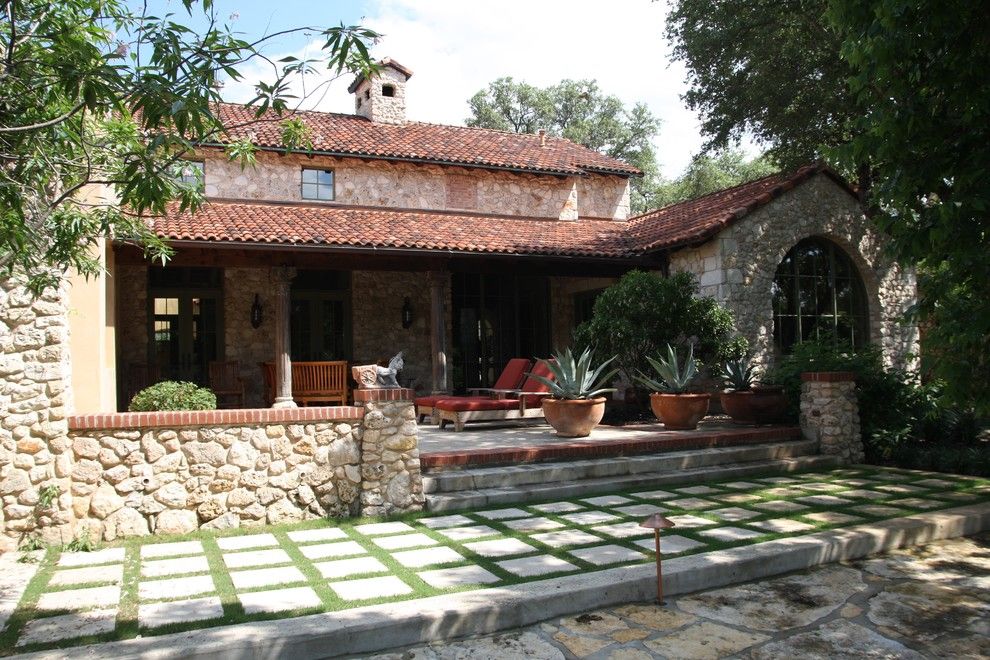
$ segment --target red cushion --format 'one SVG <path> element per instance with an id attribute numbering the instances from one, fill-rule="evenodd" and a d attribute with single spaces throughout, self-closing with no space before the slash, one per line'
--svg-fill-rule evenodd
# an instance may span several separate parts
<path id="1" fill-rule="evenodd" d="M 515 358 L 509 360 L 493 387 L 495 389 L 508 390 L 517 389 L 525 377 L 532 364 L 530 360 L 523 358 Z"/>
<path id="2" fill-rule="evenodd" d="M 520 403 L 518 399 L 494 399 L 482 397 L 459 397 L 455 398 L 442 399 L 434 405 L 438 409 L 452 412 L 475 411 L 485 411 L 516 410 L 520 408 Z M 526 408 L 539 408 L 542 403 L 543 396 L 527 396 L 525 400 Z"/>
<path id="3" fill-rule="evenodd" d="M 535 374 L 546 378 L 550 380 L 554 379 L 553 373 L 545 361 L 539 361 L 532 370 L 530 376 L 526 380 L 521 389 L 524 392 L 550 393 L 550 387 L 531 376 Z"/>
<path id="4" fill-rule="evenodd" d="M 437 395 L 424 396 L 415 398 L 415 402 L 416 406 L 420 406 L 433 407 L 438 400 L 445 398 L 449 398 L 451 396 L 447 394 L 441 394 Z"/>

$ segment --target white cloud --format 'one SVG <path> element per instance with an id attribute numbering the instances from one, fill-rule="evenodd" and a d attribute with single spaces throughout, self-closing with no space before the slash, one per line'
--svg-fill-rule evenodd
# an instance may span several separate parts
<path id="1" fill-rule="evenodd" d="M 663 35 L 666 3 L 647 0 L 614 0 L 610 3 L 584 0 L 502 0 L 497 3 L 450 0 L 373 0 L 361 23 L 385 35 L 375 49 L 375 56 L 390 56 L 415 71 L 407 89 L 407 113 L 411 120 L 460 125 L 468 115 L 467 99 L 497 77 L 508 76 L 542 86 L 564 79 L 596 78 L 602 91 L 619 96 L 625 103 L 644 102 L 664 121 L 655 145 L 664 175 L 678 175 L 702 145 L 697 116 L 685 108 L 680 96 L 685 90 L 685 72 L 679 63 L 669 63 L 669 48 Z M 349 79 L 336 80 L 314 105 L 322 110 L 353 112 L 353 101 L 346 91 Z M 247 70 L 245 83 L 228 85 L 225 95 L 233 100 L 247 100 L 251 95 L 249 81 L 257 80 L 263 69 Z"/>

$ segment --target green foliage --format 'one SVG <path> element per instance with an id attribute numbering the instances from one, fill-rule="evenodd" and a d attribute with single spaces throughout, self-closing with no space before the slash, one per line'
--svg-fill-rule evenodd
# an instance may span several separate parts
<path id="1" fill-rule="evenodd" d="M 302 119 L 296 118 L 292 118 L 281 121 L 280 125 L 281 139 L 287 154 L 296 149 L 313 149 L 311 129 Z"/>
<path id="2" fill-rule="evenodd" d="M 171 166 L 191 153 L 195 144 L 214 141 L 222 128 L 213 111 L 224 79 L 241 80 L 240 70 L 253 59 L 266 58 L 263 49 L 277 34 L 252 42 L 243 40 L 209 3 L 183 0 L 180 11 L 206 27 L 191 30 L 175 14 L 149 15 L 140 4 L 118 0 L 26 0 L 0 5 L 0 238 L 0 277 L 22 272 L 35 293 L 57 283 L 60 273 L 70 267 L 90 276 L 103 268 L 91 248 L 102 237 L 123 238 L 143 244 L 149 256 L 162 261 L 170 255 L 168 247 L 154 236 L 141 215 L 163 213 L 168 202 L 176 199 L 182 209 L 194 208 L 203 202 L 200 189 L 176 183 Z M 281 114 L 289 110 L 291 80 L 320 66 L 339 76 L 346 71 L 370 72 L 373 68 L 366 45 L 378 35 L 359 26 L 323 28 L 306 27 L 288 32 L 315 31 L 323 42 L 321 55 L 310 59 L 285 58 L 273 66 L 273 79 L 257 83 L 253 103 L 259 115 L 269 109 Z M 83 204 L 77 193 L 90 185 L 103 185 L 118 202 L 108 205 Z M 251 160 L 253 148 L 233 144 L 230 154 L 245 164 Z"/>
<path id="3" fill-rule="evenodd" d="M 535 133 L 542 129 L 549 135 L 566 138 L 612 157 L 626 161 L 644 172 L 644 178 L 632 180 L 632 203 L 634 211 L 647 210 L 647 193 L 653 186 L 658 170 L 652 139 L 659 129 L 660 122 L 643 103 L 637 103 L 630 109 L 617 97 L 604 94 L 594 80 L 565 80 L 543 89 L 505 77 L 493 81 L 487 88 L 476 93 L 468 102 L 472 115 L 466 119 L 466 125 L 520 133 Z"/>
<path id="4" fill-rule="evenodd" d="M 216 408 L 217 402 L 215 394 L 210 390 L 190 382 L 168 381 L 163 381 L 144 389 L 134 395 L 129 405 L 129 411 L 134 412 L 157 411 L 212 410 Z"/>
<path id="5" fill-rule="evenodd" d="M 687 170 L 680 176 L 675 179 L 661 181 L 645 192 L 648 208 L 658 208 L 679 202 L 696 198 L 772 174 L 778 169 L 769 157 L 763 156 L 748 160 L 742 150 L 732 149 L 724 149 L 713 155 L 702 153 L 693 158 Z"/>
<path id="6" fill-rule="evenodd" d="M 734 327 L 732 314 L 711 297 L 697 297 L 698 287 L 694 276 L 688 273 L 679 273 L 666 278 L 655 272 L 630 271 L 617 283 L 603 291 L 596 300 L 591 320 L 579 326 L 575 332 L 575 342 L 577 346 L 593 347 L 616 357 L 616 363 L 629 382 L 636 382 L 634 376 L 647 361 L 648 356 L 657 355 L 669 344 L 679 348 L 690 344 L 702 364 L 715 364 L 724 360 L 742 356 L 746 350 L 745 338 L 733 337 Z"/>
<path id="7" fill-rule="evenodd" d="M 56 484 L 48 484 L 43 486 L 39 490 L 39 499 L 38 503 L 41 508 L 46 509 L 51 507 L 58 499 L 61 494 L 61 488 Z"/>
<path id="8" fill-rule="evenodd" d="M 646 359 L 660 377 L 660 382 L 640 372 L 636 373 L 636 380 L 650 390 L 656 392 L 663 392 L 673 394 L 679 394 L 687 392 L 690 385 L 698 373 L 697 362 L 694 358 L 693 345 L 689 345 L 688 353 L 682 369 L 679 363 L 679 358 L 674 347 L 668 344 L 666 357 L 660 356 L 654 358 L 648 355 Z"/>
<path id="9" fill-rule="evenodd" d="M 702 117 L 702 131 L 707 137 L 706 149 L 725 148 L 747 135 L 768 146 L 771 159 L 786 169 L 802 165 L 822 157 L 823 147 L 844 143 L 849 137 L 852 121 L 861 114 L 854 95 L 844 85 L 852 70 L 839 55 L 840 36 L 823 17 L 830 0 L 730 0 L 713 3 L 708 0 L 672 0 L 666 31 L 675 58 L 687 66 L 689 90 L 682 99 Z"/>
<path id="10" fill-rule="evenodd" d="M 33 534 L 23 537 L 18 547 L 18 550 L 24 552 L 31 552 L 44 549 L 48 546 L 43 539 L 37 534 Z"/>
<path id="11" fill-rule="evenodd" d="M 894 250 L 902 263 L 918 266 L 920 300 L 916 310 L 925 328 L 922 353 L 926 369 L 946 382 L 944 396 L 958 406 L 974 406 L 982 415 L 990 414 L 990 253 L 990 90 L 986 80 L 990 65 L 990 32 L 986 30 L 987 7 L 984 3 L 955 0 L 890 0 L 880 3 L 869 0 L 832 0 L 827 16 L 842 38 L 841 55 L 850 67 L 849 88 L 859 107 L 870 111 L 859 113 L 851 143 L 834 153 L 841 163 L 869 161 L 874 171 L 870 200 L 880 224 L 892 238 Z"/>
<path id="12" fill-rule="evenodd" d="M 750 363 L 749 359 L 745 357 L 726 361 L 722 366 L 721 376 L 726 386 L 732 390 L 738 392 L 748 391 L 752 388 L 755 372 L 755 368 Z"/>
<path id="13" fill-rule="evenodd" d="M 88 529 L 84 529 L 81 534 L 64 545 L 63 550 L 69 552 L 91 552 L 97 549 L 98 544 L 91 539 Z"/>
<path id="14" fill-rule="evenodd" d="M 938 382 L 922 384 L 915 374 L 896 369 L 884 368 L 880 349 L 872 346 L 856 351 L 830 338 L 796 344 L 791 354 L 781 359 L 771 373 L 771 381 L 783 386 L 789 401 L 789 411 L 793 420 L 798 417 L 801 386 L 800 373 L 807 371 L 849 371 L 855 374 L 861 429 L 867 460 L 872 463 L 893 461 L 900 465 L 910 466 L 909 454 L 929 446 L 972 444 L 978 431 L 975 417 L 970 413 L 952 409 L 939 404 L 942 384 Z"/>
<path id="15" fill-rule="evenodd" d="M 615 392 L 615 388 L 602 387 L 611 384 L 618 372 L 617 368 L 605 373 L 605 369 L 615 358 L 610 358 L 593 368 L 593 351 L 587 347 L 576 360 L 569 347 L 554 356 L 550 361 L 541 359 L 540 362 L 545 364 L 554 375 L 554 380 L 535 374 L 528 374 L 550 388 L 552 396 L 559 399 L 575 400 L 592 399 L 610 392 Z"/>

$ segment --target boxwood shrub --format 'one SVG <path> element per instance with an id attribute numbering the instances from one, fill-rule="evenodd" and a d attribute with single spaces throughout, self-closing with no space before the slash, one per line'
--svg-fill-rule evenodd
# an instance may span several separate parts
<path id="1" fill-rule="evenodd" d="M 172 381 L 162 381 L 138 392 L 132 399 L 128 408 L 130 412 L 212 410 L 217 408 L 217 400 L 215 395 L 209 388 L 201 387 L 192 382 Z"/>

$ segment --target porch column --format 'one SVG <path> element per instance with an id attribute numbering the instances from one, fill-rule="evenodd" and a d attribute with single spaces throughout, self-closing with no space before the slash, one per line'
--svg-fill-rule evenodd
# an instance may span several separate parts
<path id="1" fill-rule="evenodd" d="M 274 318 L 274 338 L 276 390 L 273 408 L 293 408 L 297 406 L 292 398 L 292 379 L 290 353 L 290 342 L 291 282 L 297 273 L 294 267 L 272 267 L 270 274 L 275 301 Z"/>
<path id="2" fill-rule="evenodd" d="M 446 314 L 446 294 L 450 277 L 447 271 L 429 271 L 428 276 L 431 293 L 431 324 L 432 388 L 432 394 L 448 393 L 447 355 Z"/>

